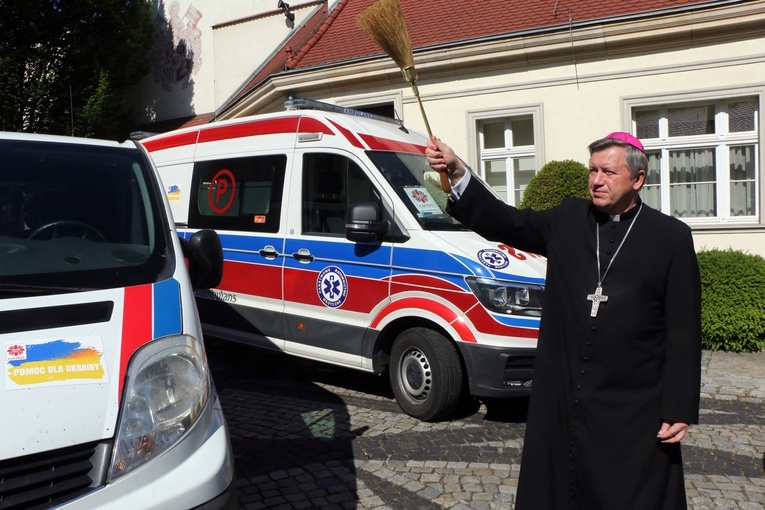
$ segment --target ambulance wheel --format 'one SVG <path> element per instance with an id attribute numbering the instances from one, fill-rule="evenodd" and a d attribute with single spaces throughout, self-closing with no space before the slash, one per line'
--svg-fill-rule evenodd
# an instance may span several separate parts
<path id="1" fill-rule="evenodd" d="M 425 421 L 436 421 L 450 415 L 456 408 L 462 395 L 463 379 L 463 372 L 456 346 L 441 334 L 425 328 L 412 328 L 402 332 L 395 341 L 392 348 L 389 371 L 390 383 L 397 402 L 404 412 L 413 417 Z"/>

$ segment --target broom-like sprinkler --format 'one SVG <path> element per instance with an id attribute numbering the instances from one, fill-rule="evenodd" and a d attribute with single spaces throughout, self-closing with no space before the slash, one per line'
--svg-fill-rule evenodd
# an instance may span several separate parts
<path id="1" fill-rule="evenodd" d="M 428 136 L 432 138 L 432 132 L 416 85 L 417 73 L 415 69 L 412 48 L 402 10 L 398 0 L 379 0 L 359 14 L 356 19 L 358 26 L 375 40 L 378 44 L 399 67 L 406 82 L 410 84 L 423 118 Z M 441 172 L 441 186 L 447 194 L 451 191 L 451 187 L 446 172 Z"/>

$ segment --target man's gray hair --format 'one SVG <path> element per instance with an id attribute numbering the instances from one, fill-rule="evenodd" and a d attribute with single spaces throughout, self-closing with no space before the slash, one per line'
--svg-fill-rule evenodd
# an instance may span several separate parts
<path id="1" fill-rule="evenodd" d="M 631 177 L 635 178 L 639 170 L 643 170 L 647 172 L 648 163 L 648 159 L 645 153 L 636 147 L 618 139 L 612 138 L 602 138 L 591 143 L 588 147 L 590 156 L 596 152 L 615 146 L 626 147 L 625 158 L 627 167 L 629 168 Z"/>

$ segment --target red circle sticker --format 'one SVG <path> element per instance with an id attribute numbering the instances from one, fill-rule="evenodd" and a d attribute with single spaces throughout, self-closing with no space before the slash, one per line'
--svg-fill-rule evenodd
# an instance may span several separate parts
<path id="1" fill-rule="evenodd" d="M 216 214 L 223 214 L 228 211 L 233 204 L 236 194 L 236 182 L 233 173 L 227 169 L 223 169 L 216 173 L 210 183 L 208 190 L 208 202 L 212 211 Z"/>

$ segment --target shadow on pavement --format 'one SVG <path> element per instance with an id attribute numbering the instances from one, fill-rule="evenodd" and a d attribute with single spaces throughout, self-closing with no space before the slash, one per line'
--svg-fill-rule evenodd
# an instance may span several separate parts
<path id="1" fill-rule="evenodd" d="M 244 508 L 273 508 L 284 505 L 306 508 L 326 507 L 356 509 L 357 486 L 351 441 L 365 430 L 351 431 L 348 410 L 341 398 L 311 381 L 311 375 L 300 368 L 305 364 L 293 358 L 231 343 L 207 341 L 208 360 L 227 421 L 234 453 L 240 506 Z"/>

